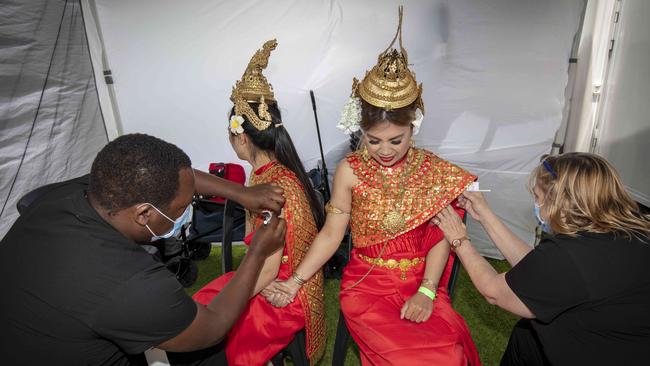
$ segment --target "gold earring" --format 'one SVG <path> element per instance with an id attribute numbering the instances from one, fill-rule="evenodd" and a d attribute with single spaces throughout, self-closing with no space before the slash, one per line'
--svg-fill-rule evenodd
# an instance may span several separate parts
<path id="1" fill-rule="evenodd" d="M 410 141 L 410 147 L 415 147 L 415 142 L 412 138 Z"/>
<path id="2" fill-rule="evenodd" d="M 365 143 L 361 149 L 361 155 L 364 160 L 368 160 L 370 157 L 368 150 Z"/>

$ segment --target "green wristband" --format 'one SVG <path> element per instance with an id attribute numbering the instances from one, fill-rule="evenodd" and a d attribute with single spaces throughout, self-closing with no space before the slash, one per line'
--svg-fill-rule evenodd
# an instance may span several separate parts
<path id="1" fill-rule="evenodd" d="M 418 292 L 419 292 L 430 298 L 432 301 L 435 300 L 436 296 L 436 292 L 430 289 L 423 286 L 421 286 L 420 288 L 419 286 Z"/>

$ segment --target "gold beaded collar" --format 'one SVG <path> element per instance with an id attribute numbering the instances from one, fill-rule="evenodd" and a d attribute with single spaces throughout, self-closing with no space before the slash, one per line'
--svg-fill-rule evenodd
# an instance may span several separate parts
<path id="1" fill-rule="evenodd" d="M 385 167 L 371 158 L 365 159 L 360 152 L 351 153 L 346 158 L 360 182 L 353 188 L 352 201 L 351 226 L 355 247 L 362 247 L 385 242 L 411 230 L 426 222 L 460 195 L 470 183 L 476 180 L 476 176 L 453 164 L 446 161 L 423 149 L 411 148 L 404 162 L 398 167 Z"/>

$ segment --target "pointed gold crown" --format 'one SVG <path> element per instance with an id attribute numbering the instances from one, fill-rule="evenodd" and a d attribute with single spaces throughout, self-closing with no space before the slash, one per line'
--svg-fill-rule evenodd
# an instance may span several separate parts
<path id="1" fill-rule="evenodd" d="M 233 88 L 230 99 L 235 104 L 235 114 L 246 116 L 256 129 L 260 130 L 264 130 L 270 126 L 272 119 L 268 109 L 267 102 L 275 102 L 272 86 L 268 82 L 262 72 L 267 66 L 271 51 L 275 49 L 278 43 L 275 38 L 264 43 L 262 49 L 258 49 L 251 59 L 242 77 Z M 249 103 L 259 103 L 258 109 L 257 113 L 250 107 Z"/>
<path id="2" fill-rule="evenodd" d="M 408 55 L 402 44 L 402 29 L 403 7 L 398 6 L 399 20 L 397 31 L 395 36 L 388 48 L 378 56 L 378 63 L 371 70 L 366 72 L 364 79 L 359 83 L 357 78 L 353 79 L 352 93 L 357 95 L 370 104 L 377 107 L 389 110 L 405 107 L 417 100 L 419 109 L 424 112 L 423 104 L 421 99 L 422 89 L 422 84 L 418 85 L 414 73 L 408 69 Z M 400 50 L 391 49 L 398 38 Z"/>

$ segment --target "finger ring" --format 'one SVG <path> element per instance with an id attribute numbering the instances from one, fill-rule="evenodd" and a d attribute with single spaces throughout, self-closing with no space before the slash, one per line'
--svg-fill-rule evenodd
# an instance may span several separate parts
<path id="1" fill-rule="evenodd" d="M 264 226 L 268 225 L 268 224 L 273 216 L 273 214 L 271 211 L 267 210 L 263 210 L 262 213 L 264 217 L 263 224 Z"/>
<path id="2" fill-rule="evenodd" d="M 439 219 L 434 219 L 433 223 L 436 225 L 440 225 L 440 223 L 441 223 Z"/>

